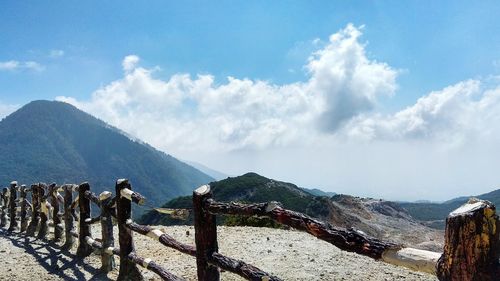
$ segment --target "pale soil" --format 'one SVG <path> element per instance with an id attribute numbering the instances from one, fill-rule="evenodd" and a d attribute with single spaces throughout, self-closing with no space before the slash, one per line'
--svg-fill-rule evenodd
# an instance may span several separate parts
<path id="1" fill-rule="evenodd" d="M 243 260 L 285 280 L 437 280 L 434 276 L 409 270 L 373 260 L 369 258 L 340 250 L 335 247 L 308 234 L 296 231 L 246 227 L 218 227 L 219 251 L 225 255 Z M 0 280 L 116 280 L 117 269 L 107 275 L 99 273 L 100 256 L 94 254 L 82 261 L 75 258 L 76 246 L 69 252 L 60 251 L 59 244 L 27 238 L 24 234 L 9 233 L 4 229 L 0 229 Z M 196 280 L 195 258 L 189 256 L 165 247 L 158 242 L 138 234 L 133 235 L 139 256 L 148 257 L 160 264 L 173 273 L 188 280 Z M 160 227 L 179 241 L 194 245 L 194 230 L 192 226 Z M 244 280 L 238 276 L 223 271 L 221 280 Z M 159 280 L 158 275 L 143 269 L 145 280 Z M 94 237 L 101 237 L 97 226 L 93 228 Z M 185 234 L 188 229 L 191 235 Z"/>

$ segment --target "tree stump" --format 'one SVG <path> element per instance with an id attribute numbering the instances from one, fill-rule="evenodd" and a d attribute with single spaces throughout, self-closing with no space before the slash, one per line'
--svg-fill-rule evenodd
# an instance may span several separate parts
<path id="1" fill-rule="evenodd" d="M 444 251 L 437 264 L 437 275 L 440 281 L 492 281 L 500 279 L 500 267 L 499 263 L 500 253 L 500 242 L 499 238 L 500 226 L 500 222 L 498 216 L 495 212 L 495 206 L 489 202 L 472 198 L 464 205 L 452 212 L 446 220 L 445 242 Z"/>
<path id="2" fill-rule="evenodd" d="M 12 181 L 10 185 L 10 189 L 9 208 L 10 222 L 9 226 L 8 231 L 13 231 L 18 229 L 18 226 L 16 218 L 16 209 L 17 193 L 18 185 L 16 181 Z"/>
<path id="3" fill-rule="evenodd" d="M 118 280 L 129 280 L 134 281 L 139 280 L 143 280 L 143 277 L 135 263 L 128 258 L 130 254 L 135 252 L 135 249 L 133 240 L 132 231 L 126 226 L 127 220 L 131 220 L 131 200 L 126 197 L 121 195 L 123 189 L 133 190 L 127 179 L 118 179 L 115 187 L 117 199 L 116 204 L 117 217 L 119 233 L 120 257 L 120 264 Z"/>

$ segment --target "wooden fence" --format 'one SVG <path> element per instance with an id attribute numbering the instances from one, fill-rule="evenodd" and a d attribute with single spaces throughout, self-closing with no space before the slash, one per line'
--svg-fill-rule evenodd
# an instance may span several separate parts
<path id="1" fill-rule="evenodd" d="M 158 229 L 135 223 L 132 219 L 132 203 L 143 205 L 146 199 L 140 194 L 133 191 L 128 179 L 116 180 L 115 197 L 110 191 L 105 191 L 98 195 L 92 193 L 88 183 L 62 185 L 37 183 L 28 188 L 13 181 L 8 188 L 4 188 L 1 193 L 0 226 L 5 227 L 9 220 L 8 231 L 19 231 L 38 238 L 46 238 L 49 226 L 54 228 L 54 241 L 66 240 L 63 247 L 70 250 L 78 239 L 77 257 L 85 257 L 96 251 L 100 254 L 102 264 L 101 271 L 108 272 L 116 268 L 115 255 L 120 257 L 118 280 L 143 280 L 138 265 L 154 272 L 164 280 L 183 280 L 150 259 L 138 256 L 135 251 L 133 239 L 134 232 L 151 238 L 166 246 L 196 258 L 198 280 L 208 281 L 220 280 L 220 269 L 235 273 L 249 280 L 282 280 L 245 262 L 218 253 L 216 214 L 268 217 L 280 223 L 308 233 L 343 250 L 357 253 L 375 259 L 425 272 L 436 274 L 440 280 L 497 280 L 500 275 L 499 257 L 500 253 L 500 243 L 499 238 L 500 222 L 492 204 L 486 201 L 474 200 L 451 213 L 447 220 L 444 254 L 403 247 L 404 246 L 375 239 L 353 229 L 342 229 L 309 217 L 303 214 L 285 209 L 277 202 L 247 204 L 218 202 L 213 199 L 209 184 L 202 186 L 193 192 L 193 204 L 195 235 L 195 246 L 182 243 Z M 93 238 L 91 232 L 92 223 L 101 223 L 101 239 Z M 117 220 L 119 241 L 117 248 L 113 236 L 113 220 Z M 91 202 L 101 210 L 97 217 L 91 217 Z M 27 193 L 31 193 L 31 204 L 27 198 Z M 18 226 L 17 212 L 20 216 L 20 227 Z M 75 232 L 75 220 L 78 224 L 78 232 Z"/>

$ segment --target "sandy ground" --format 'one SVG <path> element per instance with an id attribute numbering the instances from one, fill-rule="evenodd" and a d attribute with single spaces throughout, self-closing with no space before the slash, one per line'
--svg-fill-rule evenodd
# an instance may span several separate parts
<path id="1" fill-rule="evenodd" d="M 434 276 L 409 270 L 373 260 L 369 258 L 340 250 L 328 243 L 317 239 L 306 233 L 296 231 L 247 227 L 218 227 L 219 252 L 231 257 L 240 259 L 285 280 L 438 280 Z M 100 273 L 100 255 L 94 254 L 82 260 L 75 257 L 76 246 L 69 251 L 62 251 L 59 244 L 48 241 L 39 240 L 17 233 L 9 233 L 4 229 L 0 229 L 0 280 L 116 280 L 118 269 L 106 274 Z M 137 234 L 134 237 L 137 253 L 141 256 L 150 258 L 160 264 L 173 273 L 188 280 L 196 280 L 196 271 L 194 258 L 168 248 L 150 238 Z M 192 226 L 159 227 L 181 242 L 194 244 L 194 230 Z M 224 271 L 221 280 L 245 280 L 238 276 Z M 143 269 L 145 280 L 160 280 L 156 274 Z M 97 226 L 93 228 L 93 237 L 101 237 Z M 191 235 L 185 235 L 188 230 Z M 119 258 L 115 257 L 118 264 Z"/>

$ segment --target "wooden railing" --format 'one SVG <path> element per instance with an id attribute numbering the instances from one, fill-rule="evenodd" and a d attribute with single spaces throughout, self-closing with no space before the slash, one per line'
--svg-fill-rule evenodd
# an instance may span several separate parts
<path id="1" fill-rule="evenodd" d="M 247 204 L 218 202 L 213 199 L 210 185 L 201 186 L 193 192 L 193 204 L 195 235 L 195 246 L 182 243 L 160 230 L 152 227 L 135 223 L 132 219 L 132 202 L 139 205 L 144 205 L 146 198 L 134 190 L 127 179 L 119 179 L 115 185 L 115 197 L 110 191 L 105 191 L 98 195 L 92 193 L 89 183 L 56 185 L 34 184 L 29 188 L 12 182 L 9 188 L 4 188 L 1 193 L 0 226 L 5 227 L 9 220 L 8 231 L 19 231 L 38 238 L 46 238 L 49 227 L 54 227 L 54 241 L 65 239 L 64 248 L 71 249 L 78 238 L 77 257 L 85 257 L 96 251 L 101 255 L 101 271 L 108 272 L 116 268 L 115 255 L 120 257 L 118 280 L 143 280 L 138 265 L 156 273 L 164 280 L 184 280 L 148 258 L 141 257 L 134 251 L 133 232 L 152 238 L 164 246 L 169 247 L 196 258 L 198 280 L 208 281 L 220 280 L 220 269 L 237 274 L 249 280 L 282 280 L 243 261 L 222 255 L 218 251 L 216 215 L 235 215 L 268 217 L 279 223 L 304 231 L 343 250 L 357 253 L 375 259 L 425 272 L 436 274 L 440 280 L 496 280 L 500 274 L 499 258 L 500 243 L 499 238 L 500 222 L 492 204 L 486 201 L 475 200 L 451 213 L 447 220 L 444 254 L 403 247 L 404 246 L 382 241 L 355 230 L 338 228 L 300 213 L 285 209 L 277 202 Z M 91 232 L 92 223 L 101 223 L 101 239 L 93 239 Z M 118 227 L 118 248 L 115 244 L 113 233 L 113 220 L 116 220 Z M 100 210 L 98 217 L 91 217 L 91 203 L 95 204 Z M 17 222 L 18 211 L 20 216 L 20 229 Z M 74 229 L 76 220 L 78 224 L 78 234 Z M 27 193 L 31 193 L 32 203 L 27 198 Z M 27 216 L 31 209 L 31 221 Z M 65 192 L 63 196 L 58 192 Z M 77 196 L 73 198 L 75 191 Z"/>

